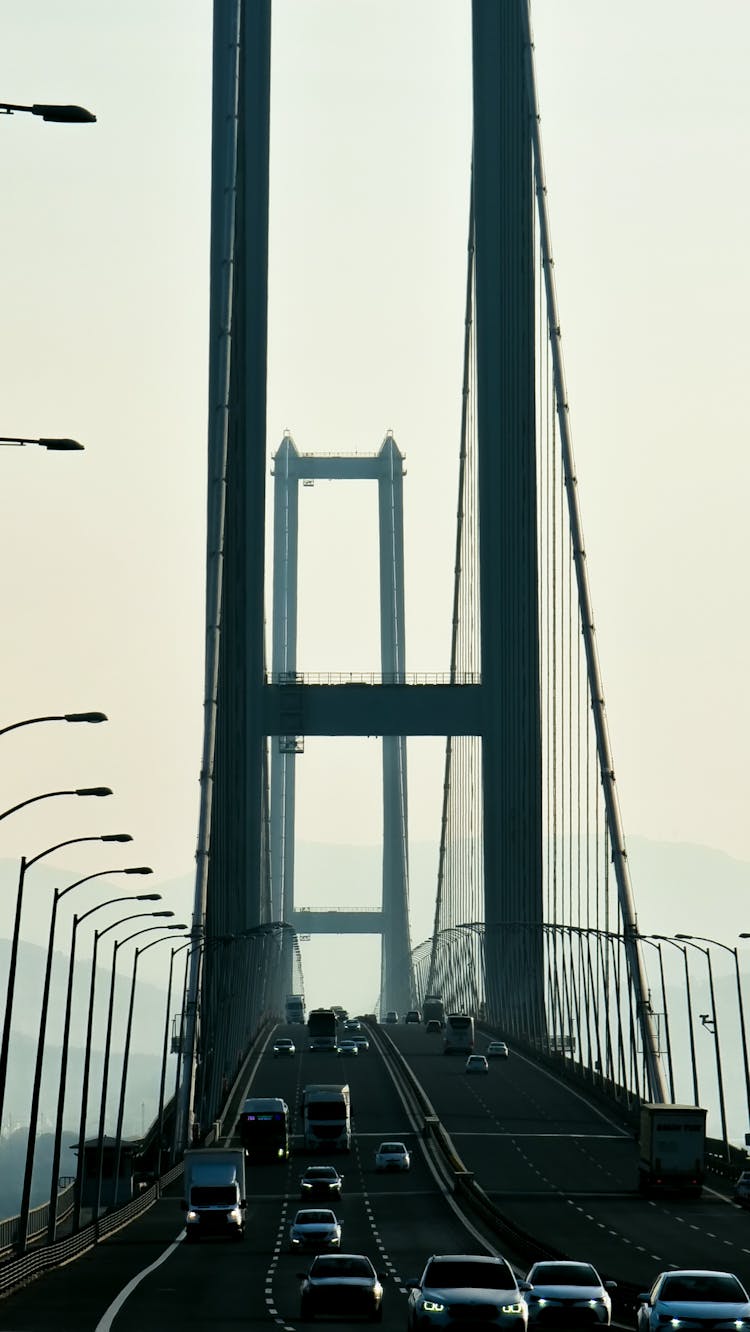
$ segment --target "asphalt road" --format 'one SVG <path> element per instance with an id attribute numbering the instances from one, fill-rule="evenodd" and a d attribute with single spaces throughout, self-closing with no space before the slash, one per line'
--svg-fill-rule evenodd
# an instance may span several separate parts
<path id="1" fill-rule="evenodd" d="M 418 1026 L 385 1029 L 408 1059 L 465 1162 L 498 1206 L 528 1231 L 574 1257 L 593 1261 L 607 1277 L 647 1287 L 657 1272 L 670 1265 L 728 1268 L 750 1283 L 750 1216 L 710 1190 L 700 1202 L 646 1202 L 635 1193 L 636 1149 L 632 1136 L 515 1052 L 508 1061 L 493 1062 L 488 1077 L 466 1076 L 461 1056 L 443 1056 L 439 1037 L 429 1036 Z M 299 1325 L 299 1274 L 307 1260 L 289 1251 L 288 1229 L 299 1202 L 299 1177 L 310 1158 L 296 1152 L 288 1163 L 251 1168 L 248 1175 L 247 1235 L 242 1245 L 213 1241 L 184 1246 L 178 1191 L 85 1257 L 15 1293 L 0 1304 L 0 1329 L 28 1332 L 161 1332 L 171 1329 L 296 1329 Z M 405 1328 L 405 1279 L 419 1274 L 430 1252 L 482 1251 L 482 1234 L 468 1232 L 429 1164 L 414 1123 L 403 1106 L 391 1076 L 376 1050 L 347 1060 L 303 1050 L 294 1059 L 272 1059 L 269 1045 L 256 1063 L 248 1094 L 281 1096 L 296 1110 L 305 1083 L 349 1081 L 352 1097 L 354 1144 L 351 1155 L 333 1160 L 345 1177 L 342 1201 L 333 1207 L 343 1224 L 343 1249 L 367 1254 L 385 1278 L 384 1328 Z M 381 1176 L 374 1171 L 374 1151 L 381 1140 L 394 1137 L 413 1148 L 413 1166 L 409 1174 Z M 111 1306 L 130 1281 L 137 1282 L 116 1312 Z M 276 1029 L 306 1045 L 301 1027 Z M 319 1327 L 348 1327 L 350 1323 L 318 1321 Z"/>

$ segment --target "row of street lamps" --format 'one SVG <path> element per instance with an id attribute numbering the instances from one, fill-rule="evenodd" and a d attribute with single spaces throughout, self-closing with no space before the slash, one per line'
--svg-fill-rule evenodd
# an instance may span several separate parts
<path id="1" fill-rule="evenodd" d="M 19 1249 L 24 1252 L 28 1237 L 32 1185 L 58 904 L 67 894 L 89 881 L 114 874 L 149 875 L 153 870 L 146 866 L 131 866 L 93 872 L 54 892 L 51 914 L 36 1055 L 19 1226 Z M 113 897 L 73 916 L 54 1139 L 49 1210 L 48 1240 L 54 1241 L 57 1223 L 57 1194 L 64 1112 L 77 930 L 85 918 L 106 907 L 127 902 L 156 902 L 162 897 L 157 892 Z M 29 858 L 21 856 L 2 1034 L 0 1041 L 0 1131 L 3 1121 L 22 908 L 26 874 L 34 864 L 62 848 L 87 841 L 131 842 L 130 833 L 116 833 L 67 839 Z M 98 942 L 103 935 L 125 923 L 146 917 L 173 917 L 172 910 L 130 913 L 100 930 L 95 929 L 84 1062 L 83 1088 L 78 1141 L 78 1183 L 75 1224 L 80 1226 L 81 1190 L 88 1097 Z M 96 1216 L 100 1206 L 103 1165 L 103 1142 L 117 955 L 119 948 L 148 929 L 185 930 L 187 925 L 151 925 L 114 942 L 99 1126 L 99 1150 Z M 0 101 L 0 114 L 28 113 L 50 123 L 93 123 L 97 118 L 85 108 L 75 105 L 34 104 L 29 106 Z M 137 964 L 141 950 L 136 948 L 118 1113 L 115 1181 L 118 1175 Z M 31 437 L 19 435 L 0 437 L 0 446 L 23 447 L 34 445 L 54 452 L 81 451 L 84 445 L 68 437 Z M 21 727 L 47 722 L 98 723 L 108 720 L 102 711 L 51 715 L 29 718 L 0 728 L 0 736 Z M 30 804 L 60 796 L 105 797 L 113 794 L 107 786 L 45 792 L 26 799 L 0 813 L 0 821 Z M 152 942 L 163 942 L 167 935 Z M 161 1091 L 163 1097 L 164 1066 Z"/>
<path id="2" fill-rule="evenodd" d="M 19 1222 L 18 1249 L 24 1253 L 28 1242 L 32 1186 L 58 908 L 63 898 L 87 882 L 119 874 L 144 876 L 153 872 L 150 866 L 118 866 L 85 875 L 53 893 L 42 995 Z M 57 1226 L 57 1198 L 65 1101 L 77 933 L 83 921 L 103 908 L 130 902 L 156 902 L 162 899 L 158 892 L 112 896 L 73 917 L 72 923 L 53 1149 L 47 1240 L 54 1242 Z M 31 857 L 21 856 L 0 1053 L 0 1127 L 3 1121 L 24 888 L 28 870 L 42 859 L 67 846 L 94 841 L 121 843 L 133 841 L 129 833 L 114 833 L 68 838 Z M 169 910 L 131 912 L 94 933 L 94 939 L 84 1061 L 82 1097 L 78 1139 L 78 1184 L 74 1225 L 81 1225 L 81 1191 L 88 1103 L 98 943 L 107 932 L 127 923 L 148 918 L 172 918 L 175 912 Z M 100 1209 L 104 1163 L 103 1150 L 117 957 L 120 948 L 137 936 L 151 930 L 184 931 L 189 927 L 183 924 L 147 925 L 114 942 L 99 1118 L 99 1138 L 96 1216 Z M 145 948 L 135 950 L 126 1041 L 119 1099 L 115 1156 L 115 1181 L 119 1171 L 138 956 Z M 52 721 L 99 723 L 108 720 L 103 712 L 87 712 L 34 717 L 0 727 L 0 736 L 22 727 Z M 61 795 L 103 798 L 113 794 L 107 786 L 46 792 L 29 797 L 0 813 L 0 821 L 25 806 Z M 164 933 L 146 949 L 173 936 Z"/>
<path id="3" fill-rule="evenodd" d="M 727 1160 L 731 1157 L 726 1107 L 725 1087 L 711 949 L 715 947 L 729 954 L 733 958 L 737 1000 L 739 1033 L 742 1054 L 747 1121 L 750 1125 L 750 1064 L 738 949 L 713 938 L 677 932 L 672 938 L 661 934 L 631 936 L 634 942 L 647 944 L 657 949 L 663 1014 L 669 1095 L 675 1101 L 675 1082 L 671 1037 L 661 945 L 666 943 L 682 952 L 694 1105 L 700 1104 L 700 1097 L 689 962 L 689 948 L 702 953 L 706 960 L 710 1012 L 697 1015 L 713 1039 L 718 1103 L 723 1147 Z M 602 943 L 615 949 L 624 946 L 626 936 L 616 931 L 569 924 L 553 924 L 545 922 L 505 921 L 502 926 L 512 932 L 520 928 L 557 941 L 565 938 L 587 940 L 598 950 Z M 563 998 L 552 993 L 550 1003 L 561 1007 L 552 1016 L 553 1028 L 556 1022 L 562 1032 L 567 1014 L 569 1023 L 580 1022 L 579 1000 L 567 990 Z M 466 931 L 484 936 L 486 931 L 484 923 L 459 923 L 445 930 L 446 939 Z M 433 939 L 421 947 L 430 946 L 430 976 L 426 988 L 433 988 L 438 976 L 432 974 L 435 967 L 436 943 Z M 593 980 L 584 974 L 582 983 L 585 991 L 582 1006 L 584 1017 L 590 1012 L 589 994 Z M 607 998 L 619 1006 L 620 983 L 615 962 L 614 989 Z M 624 1066 L 624 1042 L 621 1037 L 621 1066 Z M 739 938 L 750 939 L 750 932 L 742 932 Z M 563 961 L 562 968 L 564 986 L 566 969 Z M 595 1067 L 601 1067 L 601 1053 Z"/>

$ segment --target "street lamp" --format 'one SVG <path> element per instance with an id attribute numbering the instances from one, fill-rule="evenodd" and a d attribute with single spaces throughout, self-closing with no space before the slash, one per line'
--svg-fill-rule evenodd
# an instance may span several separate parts
<path id="1" fill-rule="evenodd" d="M 39 860 L 66 846 L 86 841 L 125 842 L 133 840 L 127 833 L 74 838 L 61 842 L 29 859 L 22 856 L 20 864 L 13 935 L 11 946 L 7 984 L 6 1004 L 0 1053 L 0 1128 L 1 1130 L 4 1105 L 15 980 L 25 877 L 26 871 Z"/>
<path id="2" fill-rule="evenodd" d="M 700 1103 L 693 1017 L 688 954 L 688 949 L 669 936 L 654 935 L 652 937 L 660 942 L 665 942 L 675 947 L 682 953 L 685 977 L 686 999 L 691 1059 L 694 1103 L 698 1107 Z"/>
<path id="3" fill-rule="evenodd" d="M 37 445 L 49 451 L 80 451 L 84 450 L 84 445 L 74 439 L 62 437 L 43 437 L 35 438 L 19 436 L 15 437 L 0 437 L 0 445 L 22 447 L 28 445 Z"/>
<path id="4" fill-rule="evenodd" d="M 56 721 L 64 721 L 70 723 L 88 723 L 95 724 L 109 720 L 105 713 L 97 711 L 89 711 L 89 712 L 49 715 L 30 718 L 10 724 L 0 728 L 0 736 L 19 728 L 43 722 Z M 0 438 L 0 443 L 5 442 Z"/>
<path id="5" fill-rule="evenodd" d="M 684 934 L 676 934 L 675 938 L 679 939 L 700 951 L 706 957 L 709 982 L 709 989 L 712 1011 L 712 1015 L 704 1015 L 712 1017 L 713 1029 L 707 1028 L 713 1036 L 714 1041 L 720 1111 L 723 1138 L 726 1159 L 730 1161 L 730 1150 L 727 1126 L 722 1067 L 720 1049 L 717 1006 L 716 1005 L 710 948 L 704 948 L 691 936 Z"/>
<path id="6" fill-rule="evenodd" d="M 108 1075 L 115 987 L 116 979 L 116 963 L 118 950 L 132 939 L 146 932 L 175 928 L 184 929 L 184 925 L 177 926 L 155 926 L 145 927 L 130 934 L 124 938 L 115 940 L 113 949 L 107 1024 L 105 1042 L 98 1140 L 97 1183 L 97 1191 L 94 1218 L 97 1226 L 101 1204 L 101 1192 L 103 1173 L 104 1139 L 104 1131 L 106 1116 L 106 1102 L 108 1086 Z M 117 1178 L 113 1176 L 113 1194 L 116 1201 L 118 1182 Z M 171 915 L 175 913 L 164 913 Z"/>
<path id="7" fill-rule="evenodd" d="M 85 883 L 97 878 L 117 873 L 147 875 L 153 872 L 150 867 L 129 867 L 124 869 L 119 867 L 114 869 L 105 870 L 84 876 L 61 890 L 55 889 L 52 907 L 40 1022 L 32 1097 L 24 1179 L 19 1222 L 19 1247 L 21 1253 L 25 1252 L 27 1239 L 34 1158 L 47 1016 L 52 965 L 57 908 L 59 901 L 70 892 Z"/>
<path id="8" fill-rule="evenodd" d="M 120 1168 L 123 1122 L 132 1027 L 138 963 L 141 954 L 150 948 L 169 941 L 169 936 L 166 934 L 141 948 L 136 948 L 134 955 L 129 1006 L 124 1047 L 120 1094 L 116 1130 L 113 1175 L 116 1203 Z M 183 923 L 164 927 L 167 931 L 185 930 L 189 927 Z"/>
<path id="9" fill-rule="evenodd" d="M 56 1236 L 58 1179 L 60 1160 L 67 1072 L 69 1040 L 76 944 L 78 926 L 89 916 L 113 904 L 130 901 L 161 901 L 161 893 L 144 894 L 119 896 L 97 904 L 81 915 L 74 915 L 72 924 L 65 1013 L 63 1029 L 59 1087 L 54 1142 L 53 1148 L 48 1226 L 48 1243 L 53 1244 Z"/>
<path id="10" fill-rule="evenodd" d="M 689 942 L 696 940 L 718 947 L 732 956 L 734 960 L 741 1038 L 748 1118 L 750 1119 L 750 1067 L 748 1056 L 744 1010 L 742 995 L 738 950 L 718 941 L 700 936 L 677 935 L 676 937 Z M 738 936 L 741 938 L 750 938 L 750 934 L 745 933 Z"/>
<path id="11" fill-rule="evenodd" d="M 11 115 L 17 112 L 24 112 L 41 117 L 43 121 L 61 123 L 96 123 L 96 116 L 84 108 L 76 105 L 40 104 L 25 105 L 0 102 L 0 114 Z"/>
<path id="12" fill-rule="evenodd" d="M 0 821 L 28 805 L 42 800 L 59 796 L 72 795 L 84 797 L 105 797 L 114 794 L 109 787 L 92 787 L 48 792 L 29 798 L 0 813 Z"/>
<path id="13" fill-rule="evenodd" d="M 78 1142 L 78 1178 L 73 1225 L 74 1233 L 81 1227 L 82 1193 L 86 1127 L 88 1107 L 89 1080 L 95 997 L 97 957 L 99 940 L 107 933 L 132 920 L 145 918 L 168 917 L 175 913 L 169 911 L 134 913 L 113 922 L 100 931 L 94 931 L 89 998 L 84 1058 Z M 107 1078 L 109 1050 L 106 1050 L 106 1065 L 103 1071 L 103 1079 Z"/>

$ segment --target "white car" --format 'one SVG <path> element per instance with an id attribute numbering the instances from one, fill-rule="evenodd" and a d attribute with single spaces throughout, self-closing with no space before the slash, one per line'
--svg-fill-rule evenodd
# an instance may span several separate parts
<path id="1" fill-rule="evenodd" d="M 491 1041 L 488 1045 L 485 1053 L 488 1058 L 509 1058 L 509 1050 L 507 1044 L 502 1041 Z"/>
<path id="2" fill-rule="evenodd" d="M 347 1039 L 340 1042 L 337 1047 L 337 1055 L 346 1057 L 356 1056 L 359 1051 L 358 1043 L 352 1039 Z"/>
<path id="3" fill-rule="evenodd" d="M 272 1052 L 274 1058 L 283 1057 L 290 1057 L 294 1056 L 296 1052 L 296 1048 L 293 1041 L 287 1038 L 279 1038 L 273 1043 Z"/>
<path id="4" fill-rule="evenodd" d="M 375 1167 L 377 1171 L 387 1171 L 391 1170 L 406 1171 L 410 1170 L 410 1154 L 404 1143 L 396 1141 L 386 1141 L 381 1143 L 375 1154 Z"/>
<path id="5" fill-rule="evenodd" d="M 295 1252 L 304 1249 L 312 1249 L 327 1250 L 340 1248 L 341 1238 L 341 1224 L 337 1219 L 333 1211 L 326 1209 L 301 1209 L 296 1214 L 289 1232 L 291 1248 Z"/>
<path id="6" fill-rule="evenodd" d="M 470 1054 L 467 1059 L 464 1068 L 465 1072 L 471 1074 L 487 1074 L 489 1070 L 488 1061 L 484 1055 L 476 1054 Z"/>
<path id="7" fill-rule="evenodd" d="M 558 1261 L 540 1261 L 533 1265 L 520 1287 L 528 1306 L 529 1328 L 535 1327 L 540 1330 L 548 1324 L 556 1329 L 576 1329 L 583 1325 L 609 1328 L 611 1320 L 611 1298 L 609 1292 L 617 1286 L 613 1281 L 604 1282 L 590 1263 L 562 1260 Z"/>
<path id="8" fill-rule="evenodd" d="M 684 1327 L 695 1329 L 724 1328 L 739 1329 L 747 1326 L 750 1319 L 750 1302 L 747 1292 L 733 1273 L 708 1270 L 672 1270 L 659 1274 L 650 1291 L 638 1295 L 637 1332 L 654 1332 L 658 1329 Z"/>

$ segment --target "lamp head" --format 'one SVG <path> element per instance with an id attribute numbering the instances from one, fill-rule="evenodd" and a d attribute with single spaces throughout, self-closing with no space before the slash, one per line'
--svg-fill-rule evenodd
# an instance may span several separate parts
<path id="1" fill-rule="evenodd" d="M 101 723 L 108 720 L 107 716 L 102 712 L 91 711 L 91 712 L 64 714 L 64 721 L 72 723 Z"/>
<path id="2" fill-rule="evenodd" d="M 130 875 L 136 874 L 139 875 L 148 875 L 153 873 L 152 867 L 146 867 L 142 866 L 140 867 L 128 867 L 123 872 Z"/>
<path id="3" fill-rule="evenodd" d="M 150 913 L 153 917 L 174 917 L 174 911 L 170 910 L 161 910 Z"/>
<path id="4" fill-rule="evenodd" d="M 92 123 L 96 122 L 96 116 L 84 108 L 76 105 L 34 104 L 31 109 L 33 114 L 39 116 L 46 122 L 67 123 Z"/>
<path id="5" fill-rule="evenodd" d="M 161 900 L 161 894 L 157 893 L 151 893 L 149 894 L 141 894 L 136 896 L 135 899 L 137 901 L 152 901 Z"/>
<path id="6" fill-rule="evenodd" d="M 100 839 L 104 842 L 116 842 L 121 843 L 133 841 L 132 835 L 125 833 L 121 833 L 119 834 L 114 834 L 102 835 Z"/>
<path id="7" fill-rule="evenodd" d="M 97 787 L 76 789 L 74 793 L 78 796 L 107 797 L 113 794 L 112 789 L 107 787 Z"/>

